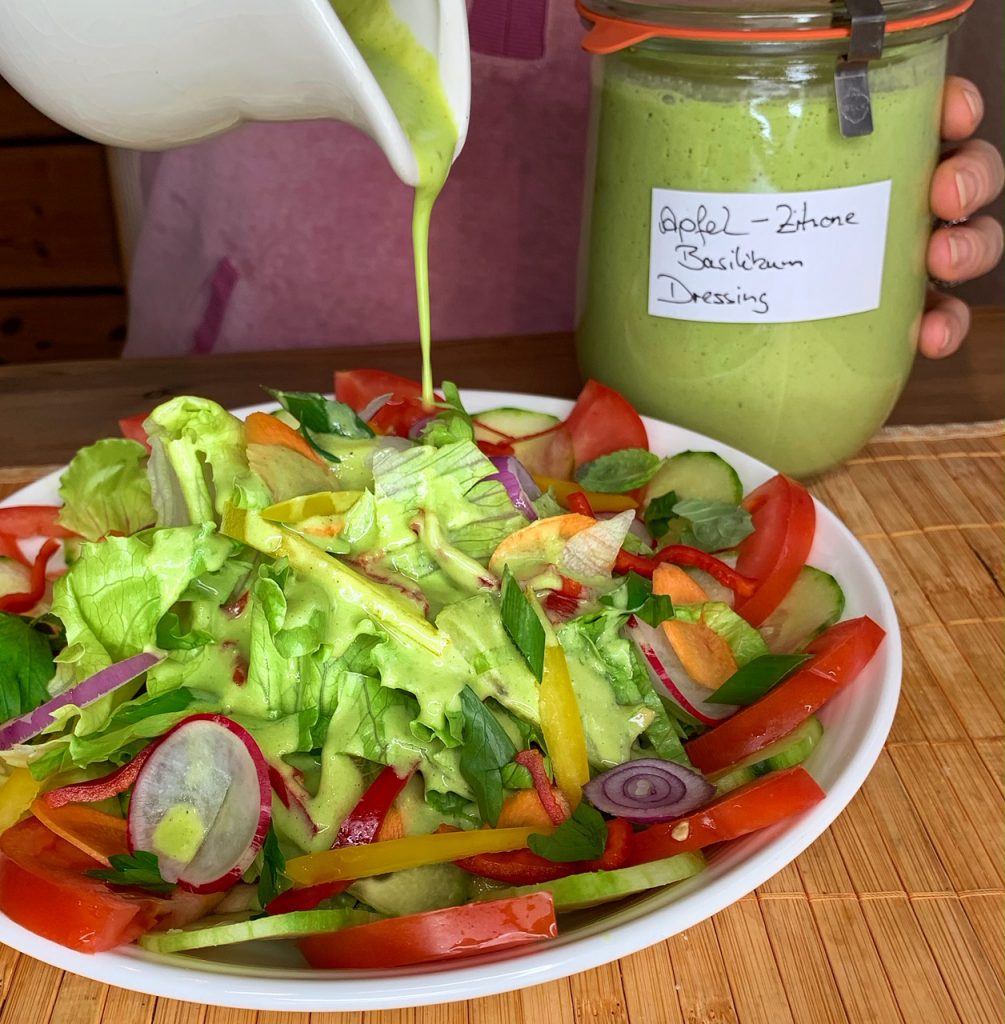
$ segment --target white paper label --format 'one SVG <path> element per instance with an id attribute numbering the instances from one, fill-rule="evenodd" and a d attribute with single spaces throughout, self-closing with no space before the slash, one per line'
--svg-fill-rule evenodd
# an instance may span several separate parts
<path id="1" fill-rule="evenodd" d="M 693 321 L 740 323 L 778 323 L 827 319 L 876 309 L 880 302 L 890 191 L 889 180 L 860 186 L 790 193 L 710 193 L 653 188 L 648 312 L 655 316 Z"/>

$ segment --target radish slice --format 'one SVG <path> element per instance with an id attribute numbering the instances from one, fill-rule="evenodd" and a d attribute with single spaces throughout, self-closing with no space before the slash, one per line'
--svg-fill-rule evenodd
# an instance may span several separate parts
<path id="1" fill-rule="evenodd" d="M 271 817 L 271 794 L 267 763 L 253 737 L 242 727 L 223 715 L 201 714 L 185 719 L 162 737 L 137 776 L 129 806 L 128 837 L 130 850 L 153 852 L 158 858 L 162 877 L 192 892 L 211 893 L 231 887 L 247 870 L 265 839 Z"/>
<path id="2" fill-rule="evenodd" d="M 737 711 L 738 705 L 708 703 L 706 699 L 712 691 L 696 682 L 685 670 L 662 629 L 651 627 L 633 615 L 629 617 L 625 627 L 627 633 L 644 660 L 651 679 L 658 692 L 673 701 L 688 714 L 707 725 L 713 725 Z"/>
<path id="3" fill-rule="evenodd" d="M 53 712 L 69 705 L 83 708 L 134 680 L 162 659 L 157 655 L 142 653 L 126 659 L 101 670 L 80 683 L 66 690 L 27 714 L 9 721 L 0 728 L 0 749 L 6 749 L 25 742 L 40 733 L 53 722 Z"/>

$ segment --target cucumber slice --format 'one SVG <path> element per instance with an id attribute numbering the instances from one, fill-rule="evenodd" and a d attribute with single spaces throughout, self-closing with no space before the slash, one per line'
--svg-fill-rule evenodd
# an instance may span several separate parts
<path id="1" fill-rule="evenodd" d="M 802 763 L 809 755 L 825 731 L 817 716 L 811 716 L 792 732 L 740 762 L 708 778 L 716 787 L 717 797 L 745 785 L 766 774 Z"/>
<path id="2" fill-rule="evenodd" d="M 706 864 L 701 852 L 687 852 L 666 859 L 609 871 L 598 871 L 569 876 L 539 885 L 489 890 L 480 895 L 478 899 L 501 899 L 545 891 L 552 894 L 556 910 L 565 912 L 583 909 L 626 897 L 646 890 L 676 883 L 701 871 Z"/>
<path id="3" fill-rule="evenodd" d="M 452 864 L 446 863 L 421 866 L 384 875 L 360 879 L 347 890 L 352 896 L 383 914 L 390 916 L 403 916 L 464 904 L 470 897 L 470 874 Z"/>
<path id="4" fill-rule="evenodd" d="M 716 453 L 702 451 L 685 451 L 668 459 L 647 485 L 645 497 L 645 505 L 654 498 L 673 491 L 679 500 L 698 499 L 739 504 L 743 497 L 743 487 L 735 470 Z"/>
<path id="5" fill-rule="evenodd" d="M 244 915 L 228 920 L 215 919 L 211 924 L 202 923 L 188 928 L 149 933 L 140 937 L 138 943 L 144 948 L 155 952 L 169 953 L 270 938 L 295 938 L 337 930 L 378 920 L 379 916 L 358 910 L 337 909 L 327 910 L 296 911 L 284 914 L 247 919 Z"/>
<path id="6" fill-rule="evenodd" d="M 472 414 L 475 430 L 475 441 L 499 442 L 500 434 L 513 439 L 524 437 L 550 429 L 559 422 L 559 418 L 553 415 L 510 407 L 504 407 Z"/>
<path id="7" fill-rule="evenodd" d="M 789 592 L 760 626 L 760 630 L 771 653 L 790 653 L 802 650 L 811 640 L 839 619 L 844 610 L 845 598 L 842 589 L 832 575 L 810 566 L 804 566 Z"/>

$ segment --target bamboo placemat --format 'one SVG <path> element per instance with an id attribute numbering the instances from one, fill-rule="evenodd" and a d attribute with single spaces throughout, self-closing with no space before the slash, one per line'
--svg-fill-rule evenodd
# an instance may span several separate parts
<path id="1" fill-rule="evenodd" d="M 0 1024 L 328 1024 L 575 1024 L 1001 1024 L 1005 1000 L 1003 758 L 1005 754 L 1003 474 L 1005 427 L 1002 423 L 887 429 L 847 465 L 817 480 L 811 489 L 841 517 L 869 550 L 892 592 L 904 631 L 905 665 L 903 695 L 889 741 L 866 785 L 827 833 L 794 862 L 753 894 L 681 935 L 612 964 L 546 985 L 472 1002 L 369 1014 L 256 1013 L 157 999 L 81 979 L 0 946 Z M 53 468 L 0 469 L 0 497 Z"/>

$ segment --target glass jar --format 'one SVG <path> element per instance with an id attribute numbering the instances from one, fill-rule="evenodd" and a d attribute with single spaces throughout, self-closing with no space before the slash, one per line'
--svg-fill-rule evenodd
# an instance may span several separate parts
<path id="1" fill-rule="evenodd" d="M 594 50 L 591 125 L 577 312 L 577 346 L 582 371 L 624 393 L 642 412 L 697 430 L 754 454 L 782 471 L 803 477 L 837 464 L 858 450 L 884 421 L 900 393 L 913 361 L 926 288 L 926 246 L 932 224 L 927 195 L 937 156 L 947 36 L 969 4 L 919 0 L 886 0 L 886 24 L 865 56 L 868 29 L 849 22 L 841 4 L 806 0 L 736 4 L 730 0 L 666 3 L 585 0 L 578 9 L 593 25 L 584 45 Z"/>

